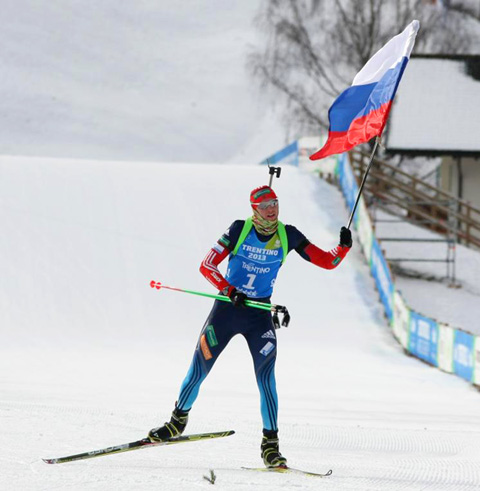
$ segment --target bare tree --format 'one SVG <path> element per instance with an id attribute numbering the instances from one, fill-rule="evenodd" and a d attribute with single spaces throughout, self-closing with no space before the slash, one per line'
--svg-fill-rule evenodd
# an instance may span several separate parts
<path id="1" fill-rule="evenodd" d="M 480 22 L 480 2 L 477 0 L 443 0 L 444 8 L 448 11 L 457 12 L 460 14 L 477 22 Z"/>
<path id="2" fill-rule="evenodd" d="M 478 37 L 474 28 L 464 29 L 468 20 L 480 23 L 480 11 L 477 0 L 437 0 L 265 0 L 257 19 L 258 27 L 265 36 L 265 46 L 256 48 L 248 58 L 252 72 L 265 88 L 273 89 L 276 98 L 286 103 L 289 124 L 294 127 L 295 133 L 315 132 L 328 129 L 328 109 L 335 97 L 350 84 L 354 76 L 373 54 L 394 35 L 400 32 L 414 19 L 420 20 L 421 26 L 416 43 L 416 52 L 453 54 L 467 52 Z"/>

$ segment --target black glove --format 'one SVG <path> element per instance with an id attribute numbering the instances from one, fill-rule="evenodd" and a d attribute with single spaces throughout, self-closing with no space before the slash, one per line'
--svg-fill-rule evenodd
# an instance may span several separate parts
<path id="1" fill-rule="evenodd" d="M 240 292 L 234 287 L 233 286 L 228 294 L 228 295 L 231 300 L 232 304 L 236 307 L 245 307 L 245 301 L 248 297 L 244 293 Z"/>
<path id="2" fill-rule="evenodd" d="M 343 247 L 346 247 L 351 248 L 353 243 L 351 231 L 347 228 L 343 226 L 340 231 L 340 240 L 339 245 Z"/>

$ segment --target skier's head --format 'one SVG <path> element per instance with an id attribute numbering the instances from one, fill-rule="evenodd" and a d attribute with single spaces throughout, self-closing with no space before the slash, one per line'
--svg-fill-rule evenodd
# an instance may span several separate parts
<path id="1" fill-rule="evenodd" d="M 278 219 L 278 215 L 279 209 L 277 196 L 273 189 L 268 186 L 264 185 L 253 190 L 250 195 L 250 202 L 255 216 L 264 220 L 271 222 L 276 222 Z"/>

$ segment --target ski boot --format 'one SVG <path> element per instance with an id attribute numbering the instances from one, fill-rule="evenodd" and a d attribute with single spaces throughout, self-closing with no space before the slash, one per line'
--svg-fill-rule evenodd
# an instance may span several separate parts
<path id="1" fill-rule="evenodd" d="M 180 436 L 183 432 L 187 424 L 188 420 L 188 411 L 182 411 L 176 407 L 172 413 L 171 417 L 170 422 L 166 422 L 163 426 L 152 429 L 148 434 L 148 438 L 149 438 L 151 442 L 162 442 Z"/>
<path id="2" fill-rule="evenodd" d="M 261 446 L 261 456 L 263 460 L 266 467 L 287 467 L 287 459 L 280 454 L 279 449 L 279 445 L 278 432 L 275 430 L 267 430 L 263 429 L 263 436 Z"/>

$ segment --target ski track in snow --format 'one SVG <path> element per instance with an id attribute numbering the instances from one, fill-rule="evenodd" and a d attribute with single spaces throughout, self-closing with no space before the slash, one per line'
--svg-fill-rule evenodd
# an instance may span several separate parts
<path id="1" fill-rule="evenodd" d="M 57 457 L 137 440 L 168 418 L 192 355 L 196 340 L 211 305 L 211 300 L 148 288 L 151 279 L 186 288 L 212 291 L 197 271 L 206 252 L 234 219 L 249 216 L 248 191 L 267 180 L 266 168 L 242 166 L 88 162 L 1 158 L 0 219 L 6 232 L 0 239 L 3 279 L 0 289 L 2 316 L 2 344 L 0 348 L 0 421 L 3 445 L 0 449 L 0 488 L 20 490 L 176 490 L 207 489 L 212 485 L 202 478 L 213 468 L 217 476 L 216 489 L 235 490 L 258 489 L 472 491 L 480 488 L 480 394 L 461 379 L 445 374 L 403 354 L 384 321 L 378 297 L 357 244 L 342 265 L 333 272 L 319 270 L 292 253 L 279 274 L 273 302 L 287 305 L 292 316 L 291 327 L 278 331 L 277 385 L 280 401 L 280 447 L 292 467 L 317 472 L 333 471 L 333 475 L 323 479 L 287 474 L 254 473 L 242 470 L 241 466 L 260 467 L 261 424 L 258 395 L 251 360 L 243 338 L 233 339 L 205 382 L 191 414 L 188 433 L 234 429 L 236 434 L 225 439 L 135 451 L 81 462 L 46 466 L 40 458 Z M 301 171 L 286 167 L 275 187 L 279 195 L 281 219 L 296 226 L 323 249 L 335 246 L 348 213 L 337 190 Z"/>

